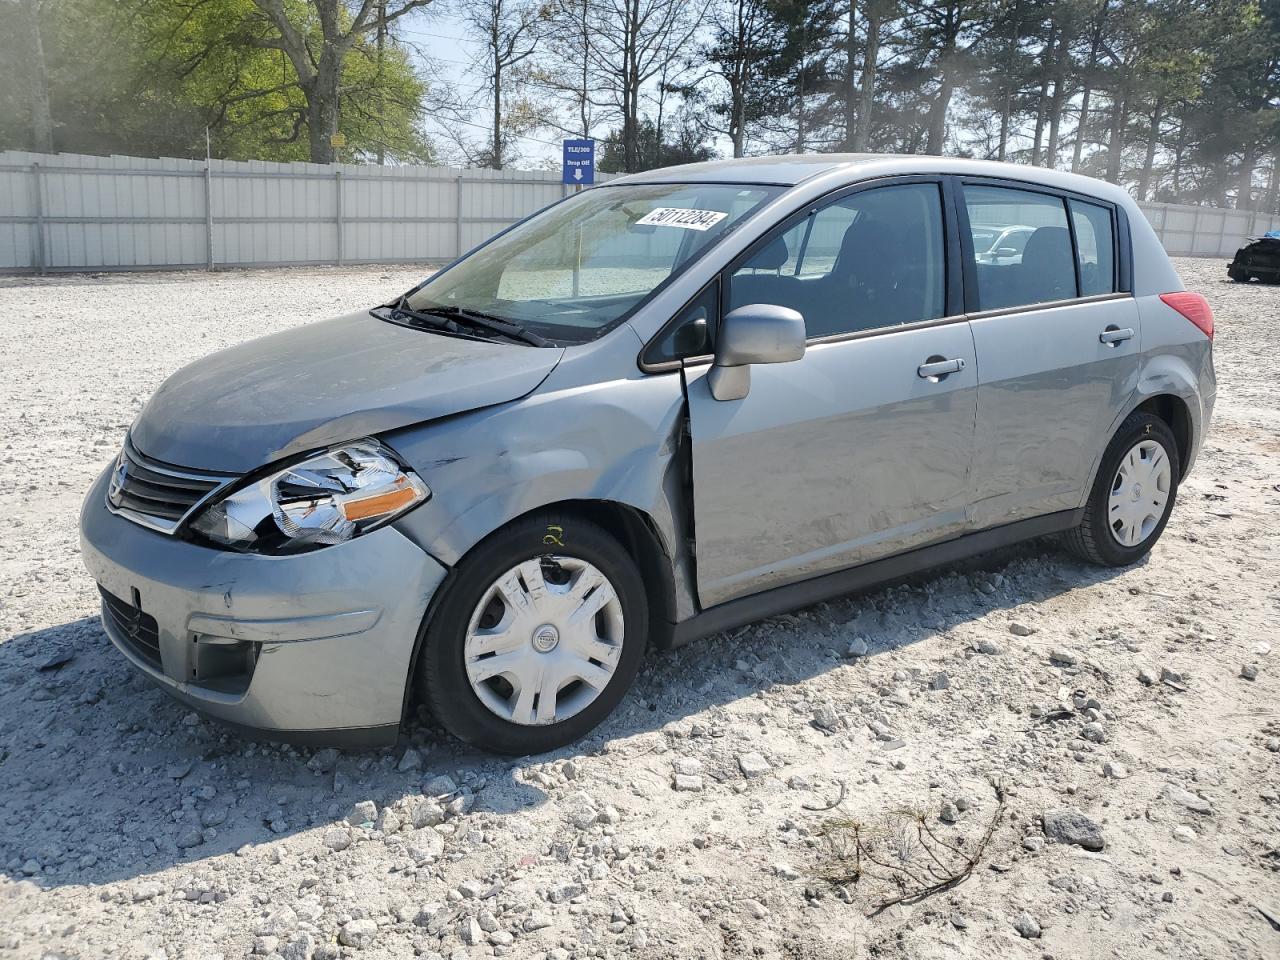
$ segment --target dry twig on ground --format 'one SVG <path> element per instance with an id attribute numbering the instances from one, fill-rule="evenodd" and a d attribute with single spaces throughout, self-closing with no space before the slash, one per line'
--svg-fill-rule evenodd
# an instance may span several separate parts
<path id="1" fill-rule="evenodd" d="M 894 904 L 915 902 L 953 888 L 969 877 L 982 858 L 1004 814 L 1006 797 L 1000 784 L 994 786 L 997 806 L 976 843 L 968 851 L 963 836 L 952 843 L 939 836 L 929 816 L 920 810 L 901 810 L 890 813 L 878 828 L 857 820 L 839 820 L 828 823 L 824 831 L 834 855 L 823 875 L 827 881 L 843 888 L 870 883 L 876 898 L 868 916 L 875 916 Z"/>

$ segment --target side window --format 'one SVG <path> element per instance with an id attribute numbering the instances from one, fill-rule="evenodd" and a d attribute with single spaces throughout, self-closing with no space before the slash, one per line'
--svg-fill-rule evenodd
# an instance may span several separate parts
<path id="1" fill-rule="evenodd" d="M 945 251 L 940 191 L 934 183 L 882 187 L 858 192 L 831 203 L 786 230 L 766 239 L 736 268 L 730 278 L 723 308 L 726 313 L 746 304 L 769 303 L 796 309 L 804 317 L 808 336 L 816 337 L 881 328 L 941 317 L 945 309 Z"/>
<path id="2" fill-rule="evenodd" d="M 803 278 L 822 277 L 832 273 L 844 236 L 856 217 L 858 211 L 847 204 L 837 203 L 824 209 L 806 221 L 806 231 L 788 272 Z"/>
<path id="3" fill-rule="evenodd" d="M 1115 292 L 1116 287 L 1113 227 L 1111 209 L 1097 205 L 1071 199 L 1068 203 L 1075 233 L 1080 271 L 1081 296 L 1088 296 Z"/>
<path id="4" fill-rule="evenodd" d="M 1061 198 L 1022 190 L 968 185 L 963 188 L 971 232 L 980 311 L 1075 298 L 1077 294 L 1075 267 L 1065 205 Z"/>
<path id="5" fill-rule="evenodd" d="M 661 332 L 644 353 L 643 360 L 646 364 L 656 364 L 693 357 L 709 355 L 713 352 L 713 326 L 718 314 L 719 292 L 719 281 L 715 280 L 703 289 Z"/>

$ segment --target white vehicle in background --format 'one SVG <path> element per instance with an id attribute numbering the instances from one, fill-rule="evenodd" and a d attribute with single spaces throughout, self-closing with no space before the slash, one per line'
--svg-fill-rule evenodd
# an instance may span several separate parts
<path id="1" fill-rule="evenodd" d="M 1023 251 L 1028 240 L 1035 231 L 1034 227 L 1023 225 L 1012 225 L 998 231 L 988 246 L 976 256 L 977 262 L 999 265 L 1012 265 L 1021 263 Z M 977 233 L 975 228 L 975 239 Z"/>

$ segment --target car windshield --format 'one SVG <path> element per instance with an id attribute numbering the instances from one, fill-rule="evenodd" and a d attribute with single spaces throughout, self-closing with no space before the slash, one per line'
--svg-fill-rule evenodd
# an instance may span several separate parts
<path id="1" fill-rule="evenodd" d="M 726 234 L 741 219 L 781 192 L 781 187 L 735 184 L 631 184 L 593 188 L 559 203 L 500 236 L 408 295 L 400 304 L 418 312 L 460 309 L 515 323 L 557 344 L 592 341 L 620 322 L 636 306 Z"/>

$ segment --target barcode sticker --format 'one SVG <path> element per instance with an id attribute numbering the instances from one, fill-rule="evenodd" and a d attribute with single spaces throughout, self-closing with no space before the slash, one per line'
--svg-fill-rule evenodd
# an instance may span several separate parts
<path id="1" fill-rule="evenodd" d="M 702 210 L 686 208 L 656 208 L 635 222 L 639 225 L 666 226 L 703 231 L 709 229 L 727 216 L 725 212 Z"/>

